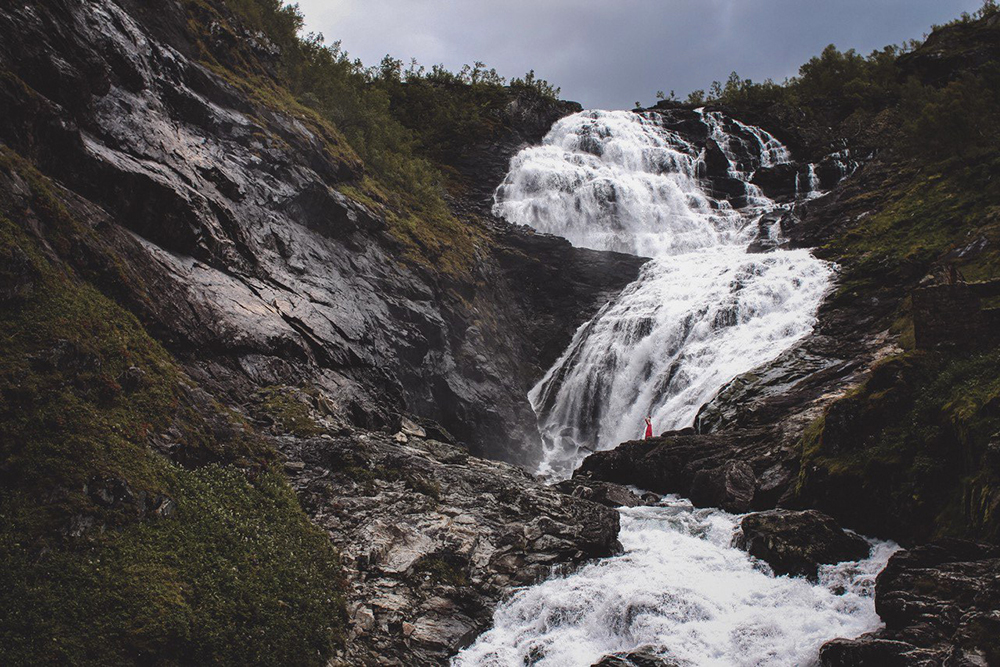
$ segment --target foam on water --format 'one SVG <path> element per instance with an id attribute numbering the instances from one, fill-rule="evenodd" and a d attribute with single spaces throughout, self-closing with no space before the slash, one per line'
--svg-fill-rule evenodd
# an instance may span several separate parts
<path id="1" fill-rule="evenodd" d="M 694 509 L 689 502 L 668 496 L 658 506 L 621 509 L 623 554 L 588 565 L 575 573 L 520 590 L 494 614 L 494 627 L 453 660 L 454 667 L 503 667 L 532 664 L 541 667 L 587 667 L 605 655 L 645 648 L 683 665 L 816 665 L 819 647 L 834 636 L 854 637 L 881 627 L 873 605 L 874 579 L 897 546 L 874 541 L 871 557 L 863 561 L 822 567 L 817 585 L 800 578 L 774 577 L 767 566 L 729 545 L 741 518 L 718 510 Z"/>

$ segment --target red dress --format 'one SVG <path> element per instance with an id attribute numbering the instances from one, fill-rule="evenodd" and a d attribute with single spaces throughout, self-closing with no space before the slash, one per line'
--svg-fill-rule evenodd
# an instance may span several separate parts
<path id="1" fill-rule="evenodd" d="M 651 422 L 647 420 L 646 423 L 645 434 L 645 438 L 651 438 L 653 435 L 653 431 L 652 427 Z"/>

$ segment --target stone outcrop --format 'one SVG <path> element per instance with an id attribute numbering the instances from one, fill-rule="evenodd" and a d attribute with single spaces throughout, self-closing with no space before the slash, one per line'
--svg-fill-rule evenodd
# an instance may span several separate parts
<path id="1" fill-rule="evenodd" d="M 675 493 L 689 498 L 698 506 L 718 507 L 736 513 L 772 507 L 789 488 L 794 480 L 797 464 L 796 451 L 770 446 L 766 431 L 760 429 L 707 435 L 679 432 L 639 441 L 627 442 L 612 450 L 595 453 L 586 458 L 573 477 L 583 482 L 589 479 L 628 484 L 659 493 Z"/>
<path id="2" fill-rule="evenodd" d="M 17 5 L 0 14 L 0 66 L 10 74 L 0 80 L 0 139 L 62 184 L 94 230 L 66 260 L 80 269 L 126 265 L 136 279 L 124 284 L 106 276 L 100 287 L 125 303 L 209 391 L 241 401 L 258 386 L 308 383 L 321 388 L 342 417 L 362 428 L 395 427 L 403 410 L 433 417 L 479 453 L 527 463 L 539 437 L 525 393 L 568 342 L 575 327 L 636 275 L 643 259 L 577 250 L 564 241 L 529 234 L 496 220 L 481 220 L 483 192 L 469 194 L 471 205 L 455 202 L 464 223 L 484 229 L 484 240 L 464 272 L 440 271 L 428 264 L 401 261 L 402 248 L 384 215 L 344 193 L 361 180 L 365 168 L 333 127 L 250 95 L 201 62 L 181 4 L 167 1 L 157 12 L 133 2 L 59 0 L 41 5 Z M 523 143 L 538 140 L 552 120 L 576 107 L 554 103 L 547 108 L 511 109 L 511 121 L 526 123 L 484 148 L 492 161 L 487 174 L 471 171 L 468 176 L 483 188 L 494 188 L 498 170 Z M 233 49 L 247 49 L 266 72 L 274 67 L 272 50 L 250 38 L 236 44 L 208 44 L 222 63 L 233 57 Z M 30 285 L 31 275 L 3 274 L 0 299 L 13 299 Z"/>
<path id="3" fill-rule="evenodd" d="M 776 575 L 804 576 L 812 579 L 816 578 L 819 565 L 861 560 L 869 556 L 870 550 L 868 543 L 861 537 L 845 531 L 830 517 L 814 510 L 799 511 L 787 510 L 772 510 L 748 515 L 742 519 L 739 533 L 735 537 L 735 545 L 769 564 Z"/>
<path id="4" fill-rule="evenodd" d="M 617 653 L 606 657 L 591 667 L 678 667 L 681 663 L 658 655 L 659 651 L 641 649 L 626 653 Z"/>
<path id="5" fill-rule="evenodd" d="M 660 496 L 653 493 L 646 493 L 641 496 L 624 486 L 617 484 L 581 477 L 559 482 L 555 487 L 568 494 L 602 504 L 609 507 L 633 507 L 654 504 L 659 501 Z"/>
<path id="6" fill-rule="evenodd" d="M 474 458 L 461 446 L 421 436 L 425 429 L 408 426 L 394 436 L 381 433 L 331 429 L 312 438 L 276 436 L 291 479 L 307 512 L 339 548 L 347 580 L 349 638 L 339 658 L 342 664 L 439 665 L 489 626 L 495 604 L 515 586 L 529 585 L 555 571 L 616 553 L 619 518 L 614 509 L 549 488 L 513 465 Z"/>
<path id="7" fill-rule="evenodd" d="M 946 348 L 969 349 L 981 348 L 997 342 L 1000 329 L 1000 309 L 983 308 L 983 301 L 1000 296 L 1000 281 L 972 282 L 957 281 L 952 284 L 943 284 L 926 286 L 915 289 L 912 294 L 915 344 L 919 349 L 937 349 Z"/>
<path id="8" fill-rule="evenodd" d="M 886 625 L 884 629 L 853 640 L 840 639 L 827 643 L 820 652 L 824 667 L 867 667 L 901 665 L 992 665 L 1000 663 L 1000 548 L 956 540 L 944 540 L 895 554 L 876 582 L 876 609 Z"/>

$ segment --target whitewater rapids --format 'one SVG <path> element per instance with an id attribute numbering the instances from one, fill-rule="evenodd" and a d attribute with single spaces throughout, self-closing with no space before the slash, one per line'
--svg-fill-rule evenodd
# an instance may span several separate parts
<path id="1" fill-rule="evenodd" d="M 495 613 L 493 627 L 453 661 L 453 667 L 508 667 L 527 664 L 539 667 L 588 667 L 610 654 L 642 649 L 679 664 L 708 666 L 817 665 L 820 645 L 835 637 L 855 637 L 881 626 L 872 601 L 875 578 L 897 547 L 891 543 L 872 542 L 872 555 L 864 561 L 821 566 L 816 585 L 802 578 L 774 577 L 765 565 L 729 545 L 740 517 L 717 510 L 693 508 L 688 501 L 666 496 L 658 506 L 621 509 L 623 555 L 598 561 L 571 575 L 550 579 L 536 586 L 521 589 Z"/>

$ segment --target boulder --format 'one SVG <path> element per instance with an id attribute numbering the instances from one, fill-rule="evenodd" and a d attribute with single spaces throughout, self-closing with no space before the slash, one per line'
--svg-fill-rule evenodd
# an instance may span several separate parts
<path id="1" fill-rule="evenodd" d="M 597 663 L 591 667 L 677 667 L 680 663 L 658 655 L 658 652 L 652 649 L 639 649 L 634 651 L 613 654 L 605 657 Z"/>
<path id="2" fill-rule="evenodd" d="M 702 435 L 684 431 L 665 433 L 659 437 L 624 443 L 612 450 L 597 452 L 587 457 L 574 475 L 574 480 L 583 479 L 634 485 L 659 494 L 673 493 L 690 498 L 695 505 L 701 507 L 713 506 L 738 513 L 773 507 L 779 498 L 789 490 L 797 471 L 797 454 L 777 440 L 769 429 L 743 429 Z"/>
<path id="3" fill-rule="evenodd" d="M 825 644 L 821 650 L 821 662 L 824 667 L 905 667 L 916 664 L 937 664 L 932 661 L 921 660 L 932 656 L 920 655 L 922 651 L 907 643 L 880 638 L 870 633 L 853 640 L 845 639 L 835 639 Z"/>
<path id="4" fill-rule="evenodd" d="M 822 664 L 828 667 L 847 665 L 1000 665 L 1000 547 L 952 539 L 946 539 L 895 554 L 876 581 L 876 610 L 885 623 L 885 629 L 854 640 L 835 640 L 824 645 L 821 651 Z"/>
<path id="5" fill-rule="evenodd" d="M 581 478 L 562 481 L 555 487 L 572 496 L 581 498 L 610 507 L 633 507 L 648 504 L 647 499 L 639 496 L 626 487 L 619 484 Z"/>
<path id="6" fill-rule="evenodd" d="M 777 575 L 804 576 L 815 580 L 819 565 L 859 560 L 868 557 L 871 548 L 863 538 L 842 529 L 833 518 L 814 510 L 798 511 L 780 509 L 750 514 L 742 519 L 741 528 L 735 539 L 735 545 L 769 564 Z"/>
<path id="7" fill-rule="evenodd" d="M 690 498 L 696 505 L 717 507 L 732 512 L 744 512 L 750 509 L 755 490 L 756 477 L 750 465 L 741 461 L 728 461 L 721 466 L 698 471 L 691 482 Z"/>
<path id="8" fill-rule="evenodd" d="M 800 167 L 792 163 L 786 163 L 768 167 L 763 167 L 757 170 L 753 175 L 751 182 L 761 188 L 765 195 L 773 199 L 794 197 L 797 193 L 797 185 L 799 178 Z"/>

